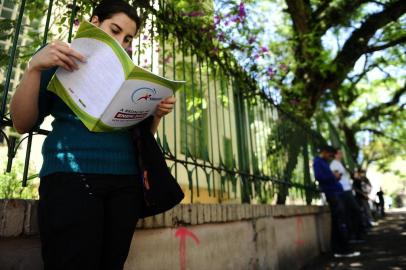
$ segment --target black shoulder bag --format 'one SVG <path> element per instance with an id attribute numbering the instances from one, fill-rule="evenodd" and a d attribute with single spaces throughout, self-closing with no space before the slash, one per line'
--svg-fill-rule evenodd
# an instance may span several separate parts
<path id="1" fill-rule="evenodd" d="M 140 218 L 142 218 L 158 214 L 168 210 L 179 204 L 184 197 L 184 193 L 179 185 L 168 169 L 163 153 L 150 130 L 153 117 L 150 117 L 140 123 L 131 130 L 136 154 L 137 154 L 138 165 L 142 178 L 144 198 L 144 204 Z"/>

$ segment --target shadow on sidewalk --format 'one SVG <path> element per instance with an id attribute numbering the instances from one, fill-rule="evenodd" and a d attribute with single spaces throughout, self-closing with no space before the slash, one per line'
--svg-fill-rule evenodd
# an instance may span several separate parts
<path id="1" fill-rule="evenodd" d="M 392 211 L 388 213 L 384 219 L 380 219 L 377 226 L 372 228 L 368 233 L 365 244 L 352 245 L 353 250 L 361 251 L 361 256 L 354 258 L 337 259 L 333 257 L 331 253 L 322 255 L 301 269 L 304 270 L 350 269 L 365 270 L 399 270 L 406 269 L 406 210 L 404 209 L 401 211 Z"/>

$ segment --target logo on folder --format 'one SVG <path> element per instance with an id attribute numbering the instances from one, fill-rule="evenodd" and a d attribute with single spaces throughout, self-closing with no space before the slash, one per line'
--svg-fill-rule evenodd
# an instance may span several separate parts
<path id="1" fill-rule="evenodd" d="M 163 98 L 157 98 L 153 97 L 155 96 L 157 92 L 156 89 L 152 88 L 144 87 L 142 87 L 137 89 L 132 93 L 131 98 L 132 102 L 137 104 L 138 103 L 150 100 L 154 101 L 155 100 L 160 100 Z"/>

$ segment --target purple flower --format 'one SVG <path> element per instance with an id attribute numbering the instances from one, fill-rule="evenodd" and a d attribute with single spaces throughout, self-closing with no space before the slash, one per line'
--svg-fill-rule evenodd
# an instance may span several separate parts
<path id="1" fill-rule="evenodd" d="M 147 40 L 148 39 L 148 35 L 144 35 L 143 38 L 143 40 Z"/>
<path id="2" fill-rule="evenodd" d="M 272 68 L 273 67 L 269 67 L 268 66 L 267 71 L 268 76 L 272 78 L 274 76 L 275 72 Z"/>
<path id="3" fill-rule="evenodd" d="M 246 13 L 245 6 L 243 2 L 240 2 L 239 9 L 239 16 L 240 18 L 244 18 L 246 17 Z"/>
<path id="4" fill-rule="evenodd" d="M 264 53 L 268 52 L 269 51 L 268 48 L 267 48 L 263 46 L 262 48 L 261 46 L 261 52 Z"/>
<path id="5" fill-rule="evenodd" d="M 220 23 L 221 19 L 222 18 L 218 15 L 217 14 L 214 18 L 214 24 L 217 25 Z"/>
<path id="6" fill-rule="evenodd" d="M 254 43 L 256 39 L 256 37 L 252 36 L 250 38 L 249 36 L 248 43 L 250 44 Z"/>
<path id="7" fill-rule="evenodd" d="M 223 14 L 223 18 L 227 18 L 233 15 L 231 14 L 233 13 L 228 13 L 224 15 Z"/>
<path id="8" fill-rule="evenodd" d="M 231 19 L 231 21 L 237 23 L 241 22 L 241 18 L 238 16 L 233 16 Z"/>
<path id="9" fill-rule="evenodd" d="M 76 18 L 74 21 L 74 25 L 77 27 L 78 27 L 80 23 L 79 21 L 80 20 Z"/>
<path id="10" fill-rule="evenodd" d="M 218 37 L 219 41 L 224 41 L 225 39 L 225 37 L 224 32 L 223 34 L 222 32 L 218 34 Z"/>

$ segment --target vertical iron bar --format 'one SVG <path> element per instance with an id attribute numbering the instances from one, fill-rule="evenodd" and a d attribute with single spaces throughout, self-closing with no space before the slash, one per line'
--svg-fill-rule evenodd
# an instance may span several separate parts
<path id="1" fill-rule="evenodd" d="M 9 139 L 8 144 L 8 159 L 7 163 L 6 172 L 9 173 L 11 172 L 12 164 L 13 160 L 15 156 L 15 151 L 16 140 L 17 138 L 13 136 L 12 135 Z"/>
<path id="2" fill-rule="evenodd" d="M 199 154 L 198 156 L 198 152 L 201 149 L 197 150 L 196 139 L 196 113 L 195 96 L 195 92 L 194 71 L 194 56 L 192 50 L 190 51 L 191 67 L 191 73 L 192 93 L 192 103 L 193 111 L 192 109 L 193 117 L 193 126 L 192 133 L 193 139 L 194 155 L 195 159 L 201 158 Z M 196 194 L 198 198 L 199 196 L 199 184 L 197 172 L 197 164 L 194 164 L 195 168 L 196 184 Z"/>
<path id="3" fill-rule="evenodd" d="M 165 41 L 166 37 L 163 32 L 161 28 L 162 26 L 163 25 L 159 25 L 160 30 L 161 30 L 160 33 L 158 33 L 162 38 L 161 37 L 162 47 L 162 74 L 164 78 L 166 75 L 166 69 L 165 52 Z M 162 119 L 163 123 L 162 122 L 163 130 L 163 139 L 165 142 L 166 138 L 166 121 L 165 117 Z"/>
<path id="4" fill-rule="evenodd" d="M 262 137 L 261 137 L 257 135 L 262 133 L 261 122 L 261 116 L 260 118 L 261 110 L 261 102 L 260 98 L 256 97 L 255 100 L 254 115 L 253 119 L 255 124 L 255 131 L 256 129 L 254 140 L 255 138 L 255 143 L 257 150 L 258 174 L 262 177 L 264 176 L 263 167 L 263 154 L 262 141 Z M 259 193 L 258 195 L 261 199 L 262 195 L 262 180 L 257 180 L 259 181 L 255 184 Z"/>
<path id="5" fill-rule="evenodd" d="M 199 86 L 200 90 L 201 106 L 201 117 L 200 126 L 202 127 L 202 131 L 204 138 L 204 143 L 206 143 L 207 134 L 206 115 L 203 104 L 204 102 L 203 84 L 202 79 L 202 58 L 201 60 L 199 56 L 197 59 L 198 64 L 199 76 Z M 203 165 L 205 166 L 207 161 L 205 159 L 209 157 L 208 156 L 206 157 L 206 151 L 207 151 L 205 147 L 206 145 L 201 142 L 200 147 L 203 152 L 202 154 L 203 158 Z M 209 179 L 206 179 L 207 188 L 209 191 Z M 204 148 L 201 148 L 202 144 Z M 210 194 L 210 191 L 207 192 Z M 204 170 L 206 173 L 205 169 Z M 207 173 L 206 176 L 207 178 Z"/>
<path id="6" fill-rule="evenodd" d="M 233 135 L 232 128 L 231 113 L 232 109 L 231 105 L 233 104 L 232 100 L 233 100 L 232 94 L 230 97 L 229 85 L 230 81 L 230 79 L 227 75 L 226 86 L 226 95 L 229 102 L 228 113 L 229 130 L 230 138 L 230 144 L 232 157 L 232 169 L 236 170 L 236 167 L 234 163 L 234 152 L 233 141 L 234 137 Z M 236 179 L 234 179 L 232 184 L 233 184 L 234 199 L 237 195 L 236 184 Z M 235 106 L 233 106 L 234 111 L 235 110 Z"/>
<path id="7" fill-rule="evenodd" d="M 210 135 L 211 155 L 211 161 L 212 165 L 214 163 L 214 159 L 213 138 L 213 126 L 211 110 L 211 97 L 210 92 L 211 94 L 210 87 L 210 73 L 209 62 L 207 58 L 206 59 L 206 75 L 207 83 L 208 103 L 208 111 L 210 127 Z M 212 170 L 213 182 L 212 188 L 213 190 L 213 194 L 214 198 L 216 196 L 215 187 L 215 175 L 214 170 Z M 209 194 L 210 196 L 210 192 L 209 190 Z"/>
<path id="8" fill-rule="evenodd" d="M 140 60 L 141 52 L 141 38 L 142 32 L 140 32 L 138 36 L 138 46 L 137 61 L 137 65 L 140 65 L 141 59 Z"/>
<path id="9" fill-rule="evenodd" d="M 10 57 L 7 68 L 6 79 L 4 87 L 3 97 L 1 106 L 0 119 L 1 123 L 2 123 L 6 112 L 6 108 L 8 93 L 9 90 L 12 73 L 14 60 L 16 55 L 18 40 L 21 27 L 24 10 L 26 1 L 22 0 L 17 21 L 15 33 L 13 38 L 13 42 L 11 50 Z"/>
<path id="10" fill-rule="evenodd" d="M 15 33 L 13 40 L 10 57 L 7 68 L 6 79 L 3 91 L 3 97 L 1 105 L 0 122 L 0 126 L 2 125 L 6 112 L 8 94 L 10 86 L 11 79 L 14 61 L 16 55 L 19 35 L 22 23 L 23 15 L 25 7 L 25 0 L 23 0 L 21 4 L 17 21 Z M 12 154 L 8 156 L 6 172 L 11 172 L 12 161 L 14 157 L 14 151 L 15 139 L 13 143 L 10 139 L 10 143 L 8 151 Z"/>
<path id="11" fill-rule="evenodd" d="M 178 154 L 177 147 L 177 111 L 175 107 L 174 114 L 174 129 L 173 127 L 174 135 L 174 146 L 175 164 L 175 178 L 177 179 L 178 174 L 177 165 L 177 152 Z M 173 78 L 175 81 L 176 77 L 176 58 L 175 41 L 173 41 L 172 45 L 173 69 Z"/>
<path id="12" fill-rule="evenodd" d="M 236 87 L 233 82 L 234 87 L 233 92 L 234 92 L 237 105 L 236 116 L 236 124 L 237 132 L 239 140 L 237 145 L 239 150 L 238 158 L 239 162 L 239 168 L 242 173 L 240 176 L 241 178 L 241 203 L 249 203 L 250 199 L 248 185 L 248 181 L 247 176 L 243 173 L 249 173 L 249 166 L 248 162 L 249 162 L 246 152 L 248 149 L 247 145 L 247 140 L 245 130 L 246 132 L 246 127 L 244 119 L 244 108 L 242 104 L 241 97 L 240 89 Z"/>
<path id="13" fill-rule="evenodd" d="M 73 0 L 72 7 L 72 11 L 70 19 L 69 32 L 68 40 L 69 44 L 71 42 L 73 29 L 74 19 L 76 15 L 76 0 Z"/>
<path id="14" fill-rule="evenodd" d="M 217 100 L 218 102 L 217 83 L 217 75 L 216 77 L 217 70 L 217 66 L 216 69 L 215 68 L 213 76 L 214 82 L 214 86 L 215 104 L 216 124 L 217 141 L 218 149 L 219 163 L 219 167 L 221 167 L 222 163 L 222 159 L 220 146 L 219 129 L 218 111 L 218 107 Z M 223 197 L 223 193 L 221 181 L 221 172 L 220 174 L 220 184 L 219 197 L 221 198 Z"/>
<path id="15" fill-rule="evenodd" d="M 266 141 L 267 148 L 265 149 L 268 149 L 269 136 L 272 136 L 272 120 L 270 116 L 270 107 L 269 103 L 266 103 L 266 108 L 265 112 L 266 112 L 265 118 L 265 122 L 267 127 L 269 130 L 269 135 Z M 268 160 L 268 154 L 266 151 L 266 162 L 268 170 L 267 173 L 271 178 L 272 176 L 272 171 L 270 162 Z"/>
<path id="16" fill-rule="evenodd" d="M 53 0 L 50 0 L 49 3 L 46 22 L 45 29 L 45 31 L 42 44 L 45 45 L 47 42 L 48 34 L 50 19 L 52 12 Z"/>
<path id="17" fill-rule="evenodd" d="M 26 155 L 25 160 L 23 174 L 22 186 L 25 187 L 27 186 L 27 182 L 29 165 L 30 157 L 32 142 L 33 135 L 31 131 L 28 136 Z"/>
<path id="18" fill-rule="evenodd" d="M 151 57 L 150 55 L 151 59 L 151 65 L 150 69 L 152 73 L 153 69 L 154 51 L 154 18 L 155 17 L 151 16 L 151 29 L 150 33 L 151 37 Z"/>
<path id="19" fill-rule="evenodd" d="M 188 159 L 189 152 L 188 143 L 188 135 L 187 130 L 188 126 L 187 121 L 187 113 L 186 115 L 187 109 L 187 103 L 186 86 L 184 86 L 184 92 L 183 90 L 184 98 L 184 110 L 185 130 L 185 161 L 189 160 Z M 186 80 L 186 76 L 185 57 L 185 48 L 183 40 L 182 43 L 182 62 L 183 76 L 183 80 Z M 193 203 L 194 196 L 193 188 L 193 184 L 190 178 L 189 172 L 187 166 L 186 168 L 188 172 L 188 176 L 189 188 L 191 192 L 191 203 Z"/>
<path id="20" fill-rule="evenodd" d="M 259 99 L 258 102 L 257 106 L 259 107 L 259 119 L 260 127 L 259 127 L 262 136 L 260 136 L 261 144 L 260 150 L 261 152 L 261 171 L 263 176 L 266 176 L 265 167 L 265 156 L 266 156 L 265 152 L 266 148 L 265 141 L 265 135 L 264 120 L 263 115 L 264 111 L 263 100 Z"/>
<path id="21" fill-rule="evenodd" d="M 22 186 L 25 187 L 27 186 L 27 183 L 29 168 L 30 157 L 32 144 L 33 135 L 31 131 L 28 136 L 28 137 L 25 160 L 23 172 Z M 51 13 L 52 15 L 53 0 L 50 0 L 48 7 L 47 15 L 43 38 L 42 45 L 45 45 L 47 42 L 49 28 Z M 72 29 L 73 21 L 72 23 L 71 27 Z"/>
<path id="22" fill-rule="evenodd" d="M 249 115 L 251 109 L 248 101 L 243 99 L 242 102 L 242 106 L 244 106 L 245 107 L 244 114 L 245 112 L 243 120 L 246 124 L 247 140 L 248 147 L 247 148 L 248 152 L 247 154 L 249 158 L 248 164 L 249 172 L 252 174 L 254 174 L 253 165 L 252 150 L 253 149 L 251 135 L 251 129 Z"/>
<path id="23" fill-rule="evenodd" d="M 251 162 L 250 171 L 253 176 L 253 180 L 254 182 L 257 181 L 257 177 L 254 165 L 255 165 L 253 162 L 255 157 L 253 155 L 253 146 L 252 133 L 250 119 L 250 115 L 252 108 L 251 110 L 251 105 L 249 100 L 243 100 L 243 105 L 246 104 L 246 108 L 247 108 L 245 116 L 245 121 L 247 121 L 247 129 L 248 133 L 247 140 L 248 138 L 249 147 L 248 156 L 251 156 L 250 160 Z M 252 189 L 253 183 L 249 183 L 249 187 L 251 191 Z"/>
<path id="24" fill-rule="evenodd" d="M 225 107 L 224 100 L 223 100 L 225 96 L 224 85 L 224 80 L 223 73 L 220 69 L 220 89 L 221 99 L 222 117 L 223 138 L 221 139 L 225 139 L 226 137 L 226 130 L 225 115 L 224 111 Z M 230 190 L 228 178 L 228 173 L 226 173 L 226 175 L 225 180 L 227 182 L 222 184 L 226 184 L 224 187 L 227 193 L 228 199 L 230 199 Z M 227 166 L 226 161 L 223 161 L 224 168 L 229 169 Z M 227 153 L 224 151 L 227 149 L 223 148 L 224 152 L 224 158 L 228 157 L 227 156 Z"/>

